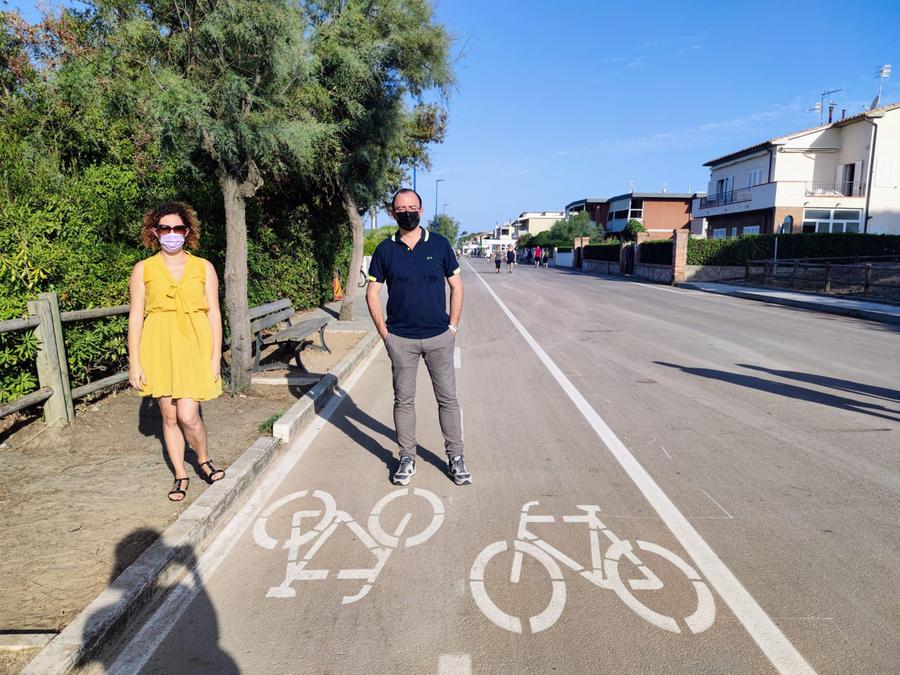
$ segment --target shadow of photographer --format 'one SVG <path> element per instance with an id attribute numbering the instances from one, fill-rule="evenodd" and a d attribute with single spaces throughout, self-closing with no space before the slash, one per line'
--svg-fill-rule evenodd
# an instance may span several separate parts
<path id="1" fill-rule="evenodd" d="M 117 543 L 108 591 L 119 592 L 120 598 L 113 606 L 124 600 L 126 595 L 142 589 L 139 605 L 148 608 L 156 607 L 168 594 L 186 586 L 179 582 L 168 585 L 154 577 L 151 588 L 144 588 L 152 561 L 169 560 L 169 564 L 183 567 L 192 584 L 179 606 L 189 612 L 189 619 L 180 627 L 179 614 L 165 618 L 159 630 L 151 653 L 129 648 L 129 644 L 118 644 L 133 613 L 114 611 L 110 605 L 95 612 L 85 623 L 81 641 L 88 653 L 75 666 L 89 672 L 141 672 L 238 674 L 240 670 L 234 660 L 219 646 L 219 624 L 214 606 L 196 569 L 197 559 L 192 546 L 168 547 L 155 529 L 138 528 L 127 535 Z M 186 647 L 176 653 L 159 653 L 172 638 L 170 631 L 188 626 L 191 630 L 177 636 Z M 157 620 L 156 615 L 145 610 L 140 618 L 142 625 Z M 141 659 L 137 663 L 134 655 Z"/>

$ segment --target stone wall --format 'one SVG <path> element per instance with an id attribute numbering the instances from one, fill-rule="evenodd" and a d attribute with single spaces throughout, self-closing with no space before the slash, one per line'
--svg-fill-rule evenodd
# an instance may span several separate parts
<path id="1" fill-rule="evenodd" d="M 617 275 L 621 274 L 620 266 L 619 262 L 615 262 L 591 260 L 583 260 L 581 268 L 583 272 Z"/>
<path id="2" fill-rule="evenodd" d="M 739 266 L 696 265 L 686 265 L 685 272 L 684 281 L 712 281 L 735 280 L 743 280 L 745 276 L 745 266 Z"/>
<path id="3" fill-rule="evenodd" d="M 634 277 L 637 278 L 659 283 L 671 284 L 673 277 L 673 268 L 669 265 L 660 265 L 639 263 L 635 265 Z"/>

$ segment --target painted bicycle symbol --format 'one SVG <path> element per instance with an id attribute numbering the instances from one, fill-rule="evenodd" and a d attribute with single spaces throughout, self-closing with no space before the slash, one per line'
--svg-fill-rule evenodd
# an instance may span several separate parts
<path id="1" fill-rule="evenodd" d="M 550 574 L 552 593 L 548 606 L 538 614 L 528 617 L 528 626 L 533 634 L 552 627 L 562 614 L 566 600 L 566 584 L 558 562 L 600 588 L 611 590 L 631 609 L 642 618 L 659 628 L 676 633 L 682 633 L 678 619 L 657 612 L 640 601 L 632 591 L 655 591 L 663 588 L 663 581 L 637 557 L 636 549 L 660 557 L 672 564 L 688 578 L 697 598 L 696 610 L 689 616 L 683 618 L 683 623 L 692 633 L 701 633 L 711 626 L 715 618 L 715 603 L 708 586 L 688 563 L 671 551 L 659 545 L 639 540 L 634 543 L 620 539 L 596 516 L 602 510 L 596 505 L 580 505 L 576 507 L 582 514 L 562 516 L 563 523 L 584 523 L 590 532 L 591 568 L 587 568 L 527 530 L 529 523 L 556 523 L 553 515 L 529 515 L 530 508 L 540 505 L 536 500 L 523 504 L 516 538 L 512 543 L 513 552 L 510 582 L 519 584 L 525 554 L 535 559 Z M 470 588 L 476 604 L 486 617 L 498 626 L 514 633 L 523 633 L 523 619 L 505 612 L 494 603 L 485 588 L 485 569 L 496 556 L 511 549 L 508 541 L 499 541 L 486 546 L 476 558 L 470 571 Z M 634 565 L 641 576 L 623 581 L 618 563 L 624 558 Z M 610 546 L 601 554 L 601 533 L 609 540 Z"/>
<path id="2" fill-rule="evenodd" d="M 363 527 L 346 512 L 338 509 L 334 497 L 327 492 L 315 490 L 310 495 L 322 503 L 323 509 L 295 511 L 292 518 L 291 535 L 280 547 L 288 550 L 288 560 L 284 579 L 281 584 L 270 588 L 266 597 L 290 598 L 295 596 L 294 582 L 326 579 L 331 571 L 326 569 L 309 569 L 308 564 L 341 524 L 345 524 L 376 559 L 373 568 L 342 569 L 337 572 L 337 578 L 343 580 L 360 580 L 364 582 L 357 594 L 343 597 L 342 604 L 349 604 L 360 600 L 370 591 L 394 549 L 398 548 L 413 514 L 407 510 L 392 534 L 386 532 L 380 523 L 381 514 L 387 506 L 396 500 L 422 498 L 428 503 L 432 512 L 431 522 L 420 533 L 404 537 L 403 545 L 408 548 L 424 543 L 437 532 L 444 520 L 444 505 L 433 492 L 422 489 L 405 488 L 388 493 L 374 505 L 368 517 L 367 528 Z M 268 519 L 279 509 L 289 503 L 307 497 L 311 491 L 305 490 L 286 495 L 268 506 L 254 523 L 253 536 L 257 544 L 268 549 L 275 549 L 280 542 L 270 536 L 267 530 Z M 301 547 L 314 541 L 301 558 Z M 305 529 L 304 524 L 317 519 L 316 525 Z"/>

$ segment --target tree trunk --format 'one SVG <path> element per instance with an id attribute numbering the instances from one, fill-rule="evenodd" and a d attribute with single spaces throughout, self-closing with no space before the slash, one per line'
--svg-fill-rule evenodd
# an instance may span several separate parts
<path id="1" fill-rule="evenodd" d="M 231 371 L 231 384 L 236 392 L 248 391 L 250 387 L 252 349 L 247 291 L 248 268 L 247 263 L 247 236 L 245 196 L 240 183 L 232 176 L 223 171 L 219 175 L 219 183 L 223 195 L 225 208 L 227 245 L 224 277 L 226 306 L 229 325 L 232 364 Z"/>
<path id="2" fill-rule="evenodd" d="M 364 238 L 363 232 L 364 224 L 355 201 L 346 189 L 342 193 L 342 203 L 349 220 L 352 236 L 352 251 L 349 271 L 344 291 L 344 295 L 339 314 L 339 321 L 345 321 L 352 320 L 354 296 L 359 285 L 359 276 L 362 265 Z"/>

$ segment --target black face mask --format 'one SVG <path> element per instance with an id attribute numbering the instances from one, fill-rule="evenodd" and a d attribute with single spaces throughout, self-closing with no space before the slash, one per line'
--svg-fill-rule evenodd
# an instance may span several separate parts
<path id="1" fill-rule="evenodd" d="M 406 231 L 411 231 L 418 227 L 420 222 L 420 215 L 417 211 L 410 212 L 399 212 L 394 215 L 397 223 L 400 228 Z"/>

